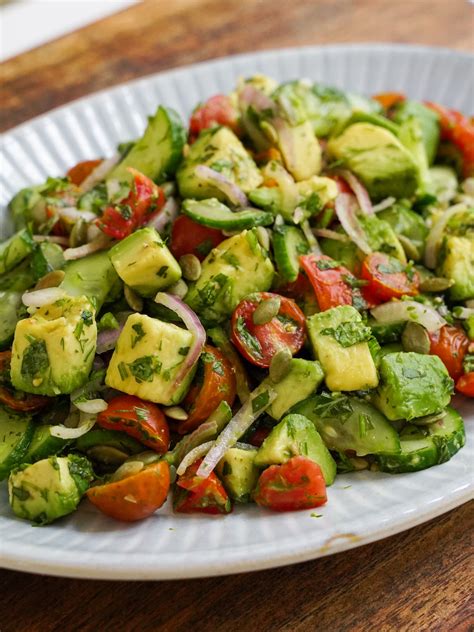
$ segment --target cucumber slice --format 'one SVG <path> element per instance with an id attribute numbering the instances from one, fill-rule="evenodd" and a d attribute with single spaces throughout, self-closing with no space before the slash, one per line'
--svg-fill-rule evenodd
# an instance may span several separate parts
<path id="1" fill-rule="evenodd" d="M 52 435 L 50 431 L 53 426 L 49 425 L 36 425 L 34 428 L 34 433 L 31 442 L 22 462 L 31 464 L 37 461 L 56 455 L 71 442 Z"/>
<path id="2" fill-rule="evenodd" d="M 25 228 L 21 230 L 0 244 L 0 275 L 11 270 L 34 250 L 35 243 L 32 238 L 30 230 Z"/>
<path id="3" fill-rule="evenodd" d="M 22 464 L 32 439 L 34 432 L 34 425 L 30 416 L 23 413 L 21 415 L 0 406 L 0 480 L 6 479 L 12 469 Z"/>
<path id="4" fill-rule="evenodd" d="M 144 451 L 144 446 L 135 439 L 123 432 L 119 431 L 104 429 L 93 429 L 88 432 L 77 439 L 75 446 L 78 451 L 86 453 L 91 448 L 98 446 L 110 446 L 131 454 L 135 454 Z"/>
<path id="5" fill-rule="evenodd" d="M 278 271 L 282 280 L 286 282 L 292 282 L 296 280 L 298 276 L 300 267 L 299 264 L 299 256 L 308 253 L 309 249 L 309 244 L 302 231 L 298 227 L 282 225 L 275 228 L 273 232 L 273 246 L 275 259 Z"/>
<path id="6" fill-rule="evenodd" d="M 35 284 L 35 278 L 31 269 L 31 257 L 28 257 L 19 265 L 7 273 L 0 275 L 0 290 L 5 291 L 10 290 L 22 293 Z"/>
<path id="7" fill-rule="evenodd" d="M 31 268 L 35 276 L 36 281 L 51 271 L 60 269 L 64 266 L 65 260 L 62 248 L 57 244 L 49 242 L 41 242 L 38 246 L 32 256 L 31 264 Z"/>
<path id="8" fill-rule="evenodd" d="M 6 349 L 10 344 L 12 340 L 16 325 L 19 319 L 22 308 L 21 293 L 10 291 L 0 291 L 0 350 Z"/>
<path id="9" fill-rule="evenodd" d="M 446 415 L 428 427 L 430 435 L 438 449 L 438 458 L 437 463 L 439 464 L 447 461 L 463 447 L 465 443 L 465 431 L 463 419 L 459 413 L 449 405 L 446 409 Z"/>
<path id="10" fill-rule="evenodd" d="M 273 214 L 255 209 L 247 209 L 240 211 L 233 212 L 227 206 L 220 202 L 215 198 L 211 198 L 204 200 L 196 200 L 188 199 L 183 202 L 182 207 L 182 212 L 189 217 L 202 225 L 218 229 L 231 231 L 248 229 L 257 226 L 264 226 L 272 224 L 274 220 Z"/>
<path id="11" fill-rule="evenodd" d="M 312 421 L 329 449 L 344 453 L 347 450 L 354 450 L 358 456 L 364 456 L 368 454 L 397 454 L 400 450 L 400 442 L 397 432 L 383 415 L 368 402 L 357 397 L 339 396 L 334 396 L 324 393 L 320 395 L 315 395 L 295 405 L 290 412 L 303 415 Z"/>
<path id="12" fill-rule="evenodd" d="M 150 118 L 146 129 L 143 135 L 133 146 L 130 150 L 114 169 L 108 175 L 106 180 L 130 181 L 132 177 L 127 168 L 133 167 L 151 179 L 159 182 L 163 182 L 175 173 L 182 156 L 182 152 L 186 139 L 186 132 L 179 116 L 174 110 L 159 105 L 156 115 Z"/>

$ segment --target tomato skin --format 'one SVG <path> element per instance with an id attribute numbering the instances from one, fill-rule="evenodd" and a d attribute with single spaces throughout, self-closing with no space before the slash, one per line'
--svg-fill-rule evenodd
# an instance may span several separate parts
<path id="1" fill-rule="evenodd" d="M 108 516 L 120 521 L 131 522 L 141 520 L 148 517 L 161 507 L 166 500 L 170 485 L 170 472 L 168 463 L 164 460 L 149 465 L 139 472 L 135 474 L 114 482 L 107 483 L 89 488 L 86 493 L 89 500 L 102 512 Z"/>
<path id="2" fill-rule="evenodd" d="M 372 98 L 380 103 L 385 110 L 390 110 L 393 106 L 406 100 L 406 96 L 402 93 L 394 92 L 386 92 L 378 94 L 372 96 Z"/>
<path id="3" fill-rule="evenodd" d="M 463 375 L 457 380 L 456 385 L 456 390 L 466 396 L 474 398 L 474 372 L 470 372 Z"/>
<path id="4" fill-rule="evenodd" d="M 20 398 L 14 396 L 20 392 L 10 389 L 10 367 L 12 352 L 7 350 L 0 353 L 0 403 L 5 405 L 13 410 L 20 412 L 35 412 L 42 409 L 53 400 L 48 397 L 26 393 L 22 393 Z"/>
<path id="5" fill-rule="evenodd" d="M 304 343 L 306 335 L 304 314 L 293 300 L 268 292 L 260 292 L 248 296 L 239 303 L 233 313 L 231 321 L 231 338 L 238 351 L 250 362 L 259 367 L 268 368 L 275 353 L 280 349 L 286 347 L 290 349 L 293 355 L 299 351 Z M 270 322 L 262 325 L 255 325 L 252 318 L 255 308 L 263 301 L 272 298 L 279 298 L 281 302 L 278 316 L 273 318 Z M 281 322 L 278 317 L 287 319 L 287 323 Z"/>
<path id="6" fill-rule="evenodd" d="M 186 254 L 193 254 L 202 262 L 209 252 L 226 238 L 221 231 L 201 225 L 184 215 L 180 215 L 174 222 L 172 228 L 170 247 L 171 252 L 177 259 Z"/>
<path id="7" fill-rule="evenodd" d="M 109 401 L 107 409 L 98 415 L 97 422 L 103 428 L 122 431 L 159 453 L 164 453 L 169 449 L 170 437 L 169 428 L 164 415 L 160 409 L 153 403 L 144 401 L 137 397 L 129 395 L 120 395 Z"/>
<path id="8" fill-rule="evenodd" d="M 72 183 L 78 186 L 96 169 L 97 166 L 103 162 L 102 159 L 97 159 L 95 160 L 88 160 L 80 162 L 68 170 L 66 175 Z"/>
<path id="9" fill-rule="evenodd" d="M 461 329 L 450 325 L 445 325 L 436 332 L 429 333 L 430 341 L 430 354 L 438 356 L 444 363 L 452 379 L 456 381 L 460 378 L 463 373 L 463 359 L 469 348 L 469 340 Z"/>
<path id="10" fill-rule="evenodd" d="M 317 299 L 320 310 L 323 311 L 341 305 L 354 305 L 359 308 L 367 306 L 362 296 L 358 287 L 352 287 L 348 280 L 353 284 L 357 281 L 356 277 L 346 268 L 329 257 L 325 255 L 317 255 L 312 254 L 300 256 L 300 262 L 312 286 Z"/>
<path id="11" fill-rule="evenodd" d="M 147 222 L 155 215 L 160 212 L 165 202 L 164 190 L 137 170 L 129 167 L 128 171 L 134 176 L 130 192 L 119 204 L 107 207 L 104 211 L 102 217 L 95 222 L 103 232 L 114 239 L 122 239 Z"/>
<path id="12" fill-rule="evenodd" d="M 413 270 L 411 280 L 404 271 L 396 271 L 400 266 L 399 261 L 382 253 L 377 252 L 367 256 L 362 263 L 361 274 L 362 279 L 368 280 L 368 284 L 363 290 L 363 295 L 369 297 L 378 303 L 382 303 L 388 301 L 393 298 L 400 298 L 404 295 L 411 296 L 416 296 L 419 292 L 419 274 Z M 394 272 L 387 272 L 382 269 L 385 265 L 385 269 L 394 268 Z"/>
<path id="13" fill-rule="evenodd" d="M 199 477 L 196 473 L 202 460 L 202 458 L 188 467 L 184 475 L 177 479 L 174 501 L 174 510 L 179 513 L 202 513 L 214 515 L 230 513 L 232 510 L 231 502 L 226 491 L 213 471 L 208 478 Z"/>
<path id="14" fill-rule="evenodd" d="M 288 511 L 312 508 L 325 504 L 327 500 L 325 481 L 320 466 L 310 459 L 302 456 L 295 456 L 282 465 L 273 465 L 264 470 L 260 476 L 254 494 L 254 500 L 259 505 L 277 511 Z"/>
<path id="15" fill-rule="evenodd" d="M 441 139 L 452 142 L 460 151 L 463 158 L 463 174 L 465 178 L 474 175 L 474 126 L 473 122 L 463 115 L 455 110 L 451 110 L 433 102 L 425 102 L 425 105 L 434 111 L 439 115 L 439 119 L 441 130 Z"/>
<path id="16" fill-rule="evenodd" d="M 185 421 L 179 423 L 177 430 L 181 434 L 185 434 L 198 427 L 202 422 L 206 420 L 222 401 L 226 401 L 232 407 L 236 394 L 236 381 L 234 371 L 230 363 L 220 350 L 209 345 L 205 345 L 200 359 L 203 369 L 202 384 L 193 383 L 183 403 L 189 415 Z"/>
<path id="17" fill-rule="evenodd" d="M 209 98 L 206 102 L 195 109 L 190 118 L 189 129 L 189 142 L 191 143 L 195 141 L 201 131 L 219 125 L 224 125 L 230 127 L 235 133 L 238 129 L 238 123 L 237 112 L 232 103 L 231 99 L 226 95 L 219 94 Z"/>
<path id="18" fill-rule="evenodd" d="M 249 440 L 250 444 L 256 447 L 260 447 L 271 431 L 271 428 L 261 427 L 255 430 L 251 436 Z"/>

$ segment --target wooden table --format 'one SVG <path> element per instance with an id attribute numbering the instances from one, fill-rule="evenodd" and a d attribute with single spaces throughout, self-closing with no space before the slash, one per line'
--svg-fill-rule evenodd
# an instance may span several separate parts
<path id="1" fill-rule="evenodd" d="M 0 570 L 0 632 L 35 631 L 178 631 L 315 630 L 334 632 L 349 630 L 377 631 L 472 630 L 474 610 L 470 595 L 474 577 L 469 564 L 470 529 L 474 526 L 473 503 L 409 531 L 358 549 L 295 566 L 238 576 L 170 582 L 106 582 L 49 578 Z M 467 50 L 473 50 L 473 7 L 461 0 L 163 0 L 145 2 L 42 47 L 12 59 L 2 64 L 1 111 L 0 129 L 7 129 L 67 101 L 113 84 L 164 69 L 227 54 L 274 47 L 353 41 L 394 41 L 446 46 Z"/>

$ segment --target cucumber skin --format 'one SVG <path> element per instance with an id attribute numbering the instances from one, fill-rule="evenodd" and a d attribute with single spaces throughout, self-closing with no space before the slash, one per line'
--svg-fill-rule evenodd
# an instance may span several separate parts
<path id="1" fill-rule="evenodd" d="M 216 206 L 220 205 L 224 214 L 228 211 L 227 217 L 220 219 L 217 217 L 206 217 L 205 212 L 199 212 L 200 205 L 205 208 L 203 203 L 209 200 L 198 201 L 188 199 L 183 202 L 182 207 L 182 212 L 196 222 L 202 225 L 212 228 L 229 231 L 250 229 L 257 226 L 266 226 L 272 224 L 274 220 L 274 216 L 270 213 L 264 211 L 247 209 L 233 212 L 224 205 L 220 203 L 216 200 Z M 209 201 L 213 201 L 212 197 Z"/>
<path id="2" fill-rule="evenodd" d="M 31 443 L 34 433 L 35 427 L 34 422 L 30 419 L 28 424 L 22 436 L 0 465 L 0 481 L 8 477 L 11 471 L 12 470 L 22 464 Z M 14 422 L 5 422 L 8 423 L 16 423 Z"/>
<path id="3" fill-rule="evenodd" d="M 292 226 L 281 226 L 273 232 L 273 246 L 276 265 L 279 273 L 283 281 L 288 282 L 292 282 L 296 280 L 300 269 L 297 252 L 299 245 L 306 246 L 306 253 L 310 248 L 301 230 Z"/>

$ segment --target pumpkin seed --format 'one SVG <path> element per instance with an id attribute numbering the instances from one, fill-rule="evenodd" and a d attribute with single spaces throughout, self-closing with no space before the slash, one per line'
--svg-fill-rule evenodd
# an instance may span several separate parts
<path id="1" fill-rule="evenodd" d="M 193 281 L 198 280 L 201 275 L 202 270 L 200 261 L 195 255 L 191 254 L 187 254 L 179 257 L 179 264 L 181 268 L 183 276 L 186 280 Z"/>
<path id="2" fill-rule="evenodd" d="M 254 325 L 262 325 L 267 323 L 271 321 L 279 312 L 281 304 L 281 300 L 279 296 L 275 296 L 261 301 L 253 313 L 252 318 Z"/>
<path id="3" fill-rule="evenodd" d="M 182 421 L 188 419 L 188 413 L 182 408 L 178 406 L 173 406 L 163 409 L 166 416 L 170 418 L 175 420 Z"/>
<path id="4" fill-rule="evenodd" d="M 139 461 L 146 465 L 156 462 L 160 460 L 160 455 L 155 452 L 151 450 L 147 450 L 130 457 L 129 462 Z"/>
<path id="5" fill-rule="evenodd" d="M 427 330 L 421 325 L 415 322 L 409 320 L 406 324 L 402 333 L 401 340 L 404 351 L 424 354 L 428 354 L 430 350 L 430 339 Z"/>
<path id="6" fill-rule="evenodd" d="M 111 479 L 112 482 L 118 481 L 138 473 L 144 469 L 144 463 L 137 460 L 131 461 L 125 461 L 116 471 L 112 476 Z"/>
<path id="7" fill-rule="evenodd" d="M 416 261 L 420 260 L 421 256 L 420 252 L 416 245 L 408 238 L 403 235 L 398 235 L 398 238 L 408 258 Z"/>
<path id="8" fill-rule="evenodd" d="M 71 231 L 69 241 L 70 239 L 70 247 L 74 248 L 87 243 L 88 227 L 87 221 L 86 223 L 84 219 L 79 219 L 74 225 Z"/>
<path id="9" fill-rule="evenodd" d="M 144 306 L 143 299 L 139 296 L 138 296 L 136 292 L 129 287 L 130 286 L 125 285 L 124 290 L 124 295 L 127 303 L 131 309 L 137 312 L 141 312 Z"/>
<path id="10" fill-rule="evenodd" d="M 266 228 L 262 226 L 258 226 L 256 229 L 256 234 L 258 241 L 260 245 L 264 250 L 268 251 L 270 247 L 270 238 L 269 233 Z"/>
<path id="11" fill-rule="evenodd" d="M 125 452 L 112 446 L 104 445 L 98 445 L 90 448 L 87 452 L 88 456 L 92 459 L 100 462 L 106 465 L 120 465 L 126 461 L 129 455 Z"/>
<path id="12" fill-rule="evenodd" d="M 420 290 L 423 292 L 441 292 L 446 290 L 450 288 L 454 283 L 452 279 L 441 277 L 428 277 L 420 282 Z"/>
<path id="13" fill-rule="evenodd" d="M 349 458 L 349 460 L 356 471 L 360 471 L 363 470 L 368 469 L 369 465 L 369 462 L 365 459 L 358 457 L 351 457 L 353 458 Z"/>
<path id="14" fill-rule="evenodd" d="M 420 417 L 414 419 L 409 423 L 419 426 L 427 426 L 432 424 L 443 419 L 446 415 L 446 411 L 441 411 L 441 412 Z"/>
<path id="15" fill-rule="evenodd" d="M 290 370 L 291 365 L 292 357 L 291 351 L 286 347 L 279 350 L 273 357 L 270 364 L 269 370 L 269 374 L 272 382 L 277 383 L 281 381 L 288 373 Z"/>
<path id="16" fill-rule="evenodd" d="M 65 272 L 62 270 L 55 270 L 48 273 L 37 281 L 34 289 L 37 290 L 55 287 L 59 286 L 63 280 L 65 276 Z"/>
<path id="17" fill-rule="evenodd" d="M 188 287 L 184 280 L 180 279 L 177 282 L 168 288 L 167 287 L 167 292 L 176 296 L 179 298 L 183 299 L 186 295 L 188 291 Z"/>

